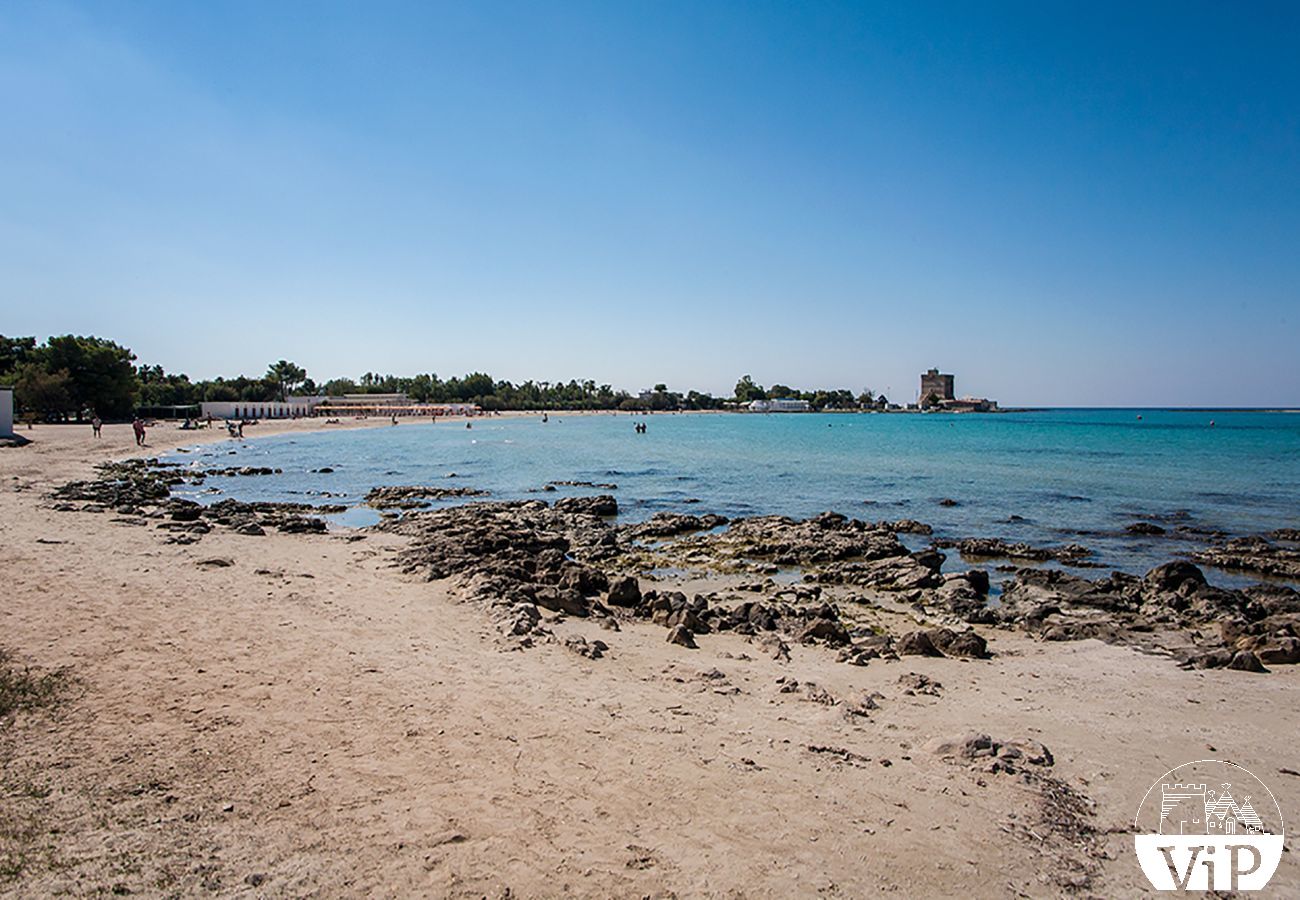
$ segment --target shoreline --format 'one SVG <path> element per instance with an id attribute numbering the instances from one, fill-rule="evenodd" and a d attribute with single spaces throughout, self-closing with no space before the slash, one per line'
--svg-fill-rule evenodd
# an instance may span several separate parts
<path id="1" fill-rule="evenodd" d="M 38 425 L 34 445 L 0 451 L 0 526 L 12 595 L 0 614 L 4 648 L 40 670 L 67 667 L 80 686 L 50 713 L 20 714 L 3 738 L 6 770 L 41 788 L 42 800 L 6 789 L 14 814 L 37 836 L 16 879 L 0 882 L 0 893 L 96 892 L 120 886 L 137 892 L 420 893 L 452 896 L 721 894 L 788 895 L 816 886 L 860 896 L 898 889 L 916 895 L 1092 892 L 1116 896 L 1144 889 L 1126 826 L 1149 783 L 1172 765 L 1206 755 L 1206 742 L 1260 774 L 1286 810 L 1300 808 L 1300 779 L 1277 773 L 1291 764 L 1290 735 L 1300 729 L 1300 666 L 1278 666 L 1267 676 L 1227 669 L 1182 670 L 1166 657 L 1092 639 L 1057 642 L 978 624 L 992 659 L 907 655 L 847 665 L 820 639 L 784 638 L 786 660 L 759 637 L 714 630 L 696 636 L 695 651 L 665 641 L 665 625 L 620 613 L 611 631 L 597 617 L 540 611 L 549 634 L 518 650 L 464 577 L 433 580 L 399 566 L 425 539 L 380 531 L 248 537 L 215 527 L 194 544 L 166 543 L 175 532 L 132 523 L 128 514 L 54 510 L 46 494 L 109 459 L 146 457 L 227 436 L 164 430 L 148 448 L 133 448 L 128 426 L 106 426 L 103 442 Z M 999 772 L 925 749 L 929 742 L 971 731 L 1048 747 L 1056 761 Z M 950 614 L 923 614 L 885 593 L 863 607 L 863 621 L 899 635 Z M 716 596 L 708 606 L 722 611 L 744 575 L 642 585 Z M 1058 830 L 1040 811 L 1055 790 L 1087 798 L 1075 831 Z M 380 420 L 335 426 L 262 427 L 244 439 L 341 427 L 390 427 Z M 1272 885 L 1284 893 L 1300 889 L 1294 861 L 1284 861 Z M 781 587 L 754 596 L 798 610 L 822 602 L 779 597 Z"/>

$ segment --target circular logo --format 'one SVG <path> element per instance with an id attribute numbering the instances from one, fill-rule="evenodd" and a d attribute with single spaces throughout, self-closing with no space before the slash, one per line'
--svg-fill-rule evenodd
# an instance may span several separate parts
<path id="1" fill-rule="evenodd" d="M 1281 810 L 1272 792 L 1248 770 L 1234 763 L 1212 759 L 1189 762 L 1170 770 L 1154 782 L 1142 801 L 1134 821 L 1136 853 L 1145 874 L 1155 890 L 1188 891 L 1250 891 L 1265 888 L 1280 862 L 1284 839 L 1284 823 Z"/>

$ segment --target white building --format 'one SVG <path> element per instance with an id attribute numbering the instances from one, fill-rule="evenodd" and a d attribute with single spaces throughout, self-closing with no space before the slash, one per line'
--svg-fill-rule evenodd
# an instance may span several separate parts
<path id="1" fill-rule="evenodd" d="M 202 417 L 252 419 L 292 418 L 310 416 L 314 410 L 326 398 L 314 396 L 289 397 L 286 402 L 272 401 L 232 401 L 204 402 L 200 404 Z"/>
<path id="2" fill-rule="evenodd" d="M 788 399 L 760 400 L 751 401 L 748 405 L 749 410 L 753 412 L 806 412 L 811 410 L 810 404 L 807 400 L 795 399 Z"/>
<path id="3" fill-rule="evenodd" d="M 9 387 L 0 387 L 0 438 L 13 437 L 13 389 Z"/>

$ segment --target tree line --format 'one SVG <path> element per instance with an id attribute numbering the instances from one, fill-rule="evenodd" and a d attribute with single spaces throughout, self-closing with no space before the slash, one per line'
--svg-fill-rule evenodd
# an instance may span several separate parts
<path id="1" fill-rule="evenodd" d="M 13 385 L 20 414 L 52 421 L 79 419 L 96 414 L 105 419 L 127 419 L 140 410 L 196 406 L 204 401 L 272 402 L 296 395 L 341 396 L 345 394 L 403 393 L 418 403 L 475 403 L 487 410 L 589 409 L 594 410 L 714 410 L 759 399 L 803 399 L 814 409 L 849 409 L 882 407 L 887 401 L 868 389 L 856 395 L 847 389 L 800 391 L 778 383 L 766 389 L 746 375 L 738 381 L 732 397 L 718 397 L 699 391 L 675 392 L 662 383 L 635 395 L 591 380 L 509 382 L 479 371 L 443 379 L 433 372 L 401 377 L 368 372 L 357 378 L 333 378 L 318 384 L 303 368 L 284 358 L 272 363 L 261 377 L 236 376 L 193 381 L 185 374 L 168 373 L 159 365 L 137 364 L 135 353 L 113 341 L 93 336 L 58 335 L 39 345 L 34 337 L 0 337 L 0 384 Z"/>

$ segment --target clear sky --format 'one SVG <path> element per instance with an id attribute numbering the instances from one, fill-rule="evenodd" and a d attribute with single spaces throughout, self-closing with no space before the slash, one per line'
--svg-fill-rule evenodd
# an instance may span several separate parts
<path id="1" fill-rule="evenodd" d="M 957 389 L 1014 404 L 1300 405 L 1300 8 L 1297 4 L 1093 4 L 654 2 L 527 3 L 33 2 L 0 3 L 0 334 L 94 333 L 119 339 L 146 361 L 198 377 L 262 373 L 270 360 L 287 356 L 316 376 L 484 370 L 510 380 L 591 378 L 635 391 L 657 382 L 727 393 L 743 373 L 764 384 L 886 389 L 894 400 L 915 399 L 918 373 L 933 364 L 957 374 Z"/>

